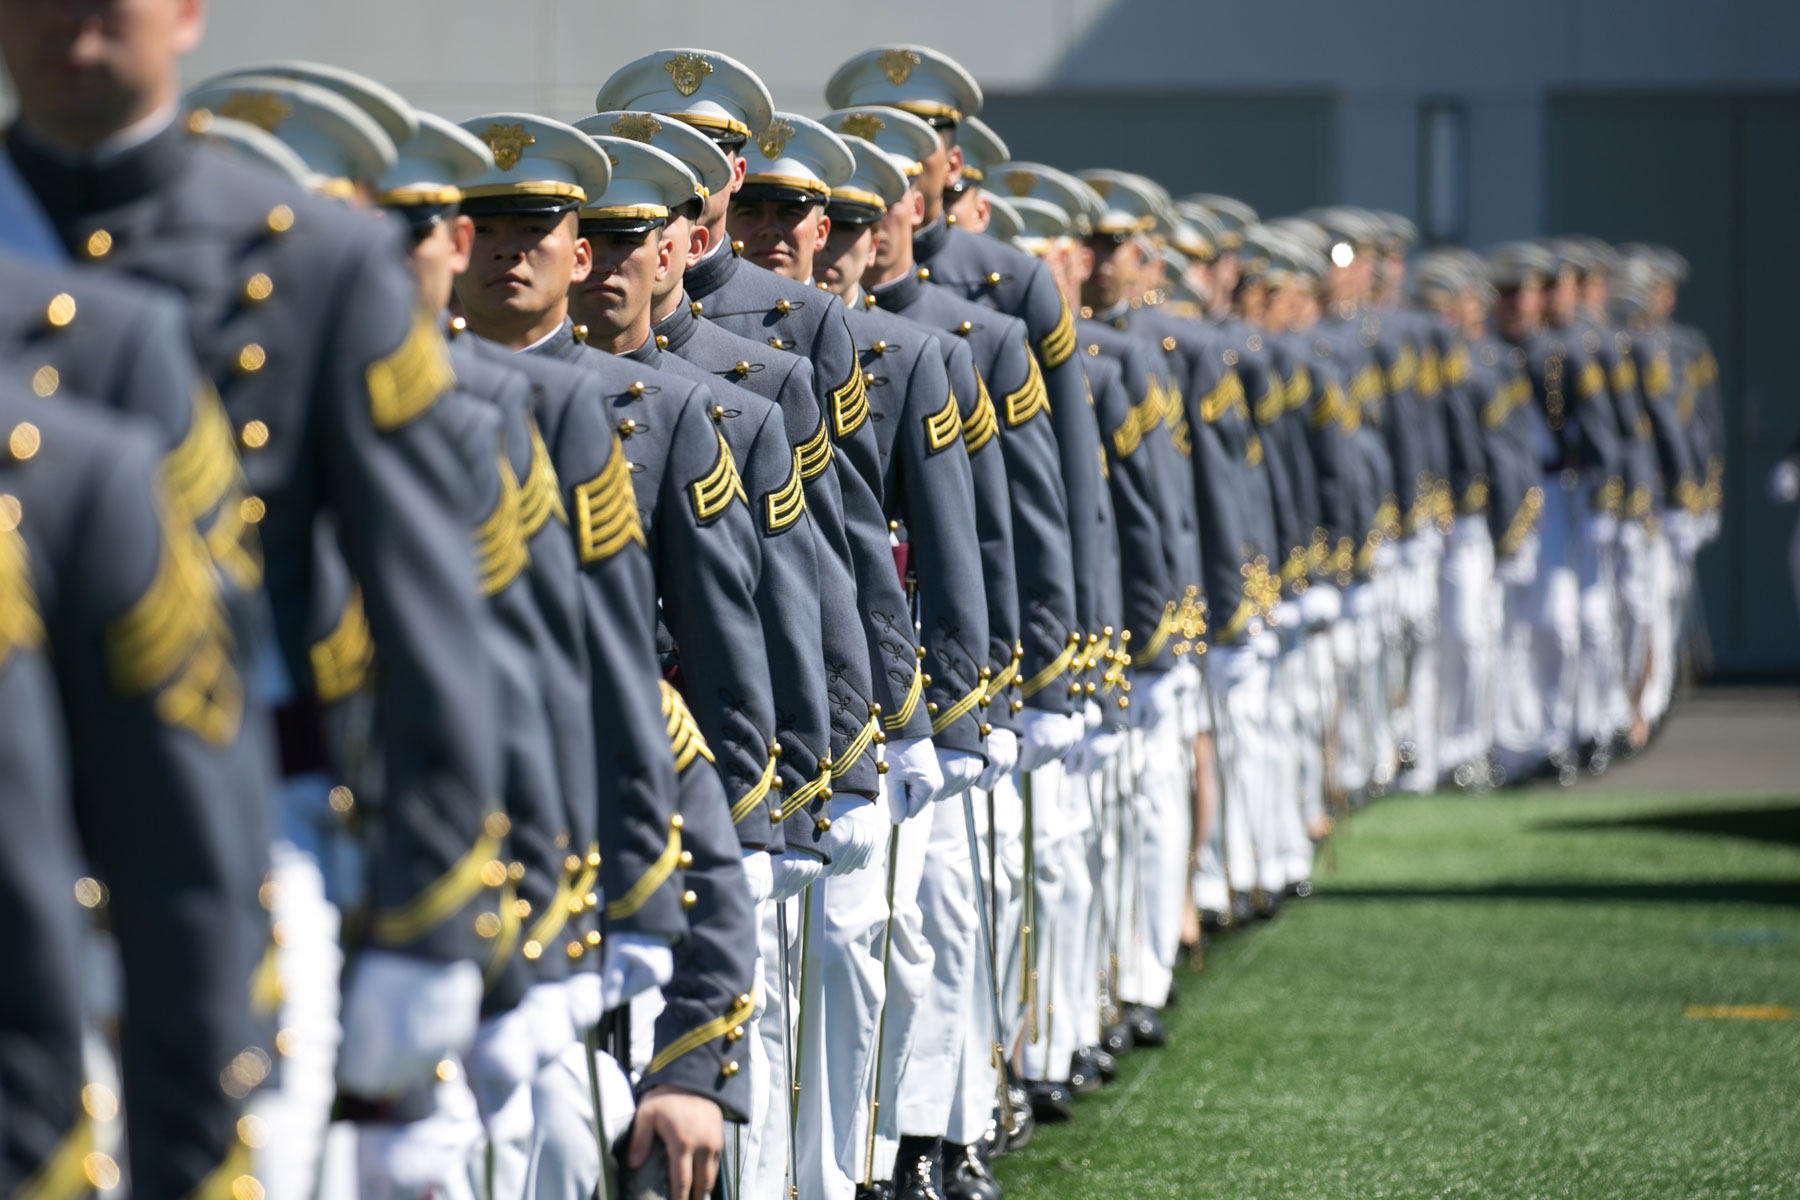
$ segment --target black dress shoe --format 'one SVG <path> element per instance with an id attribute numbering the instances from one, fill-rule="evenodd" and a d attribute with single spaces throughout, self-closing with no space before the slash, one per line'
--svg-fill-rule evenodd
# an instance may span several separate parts
<path id="1" fill-rule="evenodd" d="M 1105 1027 L 1102 1032 L 1101 1047 L 1106 1053 L 1116 1059 L 1130 1052 L 1133 1047 L 1129 1027 L 1120 1022 Z"/>
<path id="2" fill-rule="evenodd" d="M 1099 1090 L 1102 1085 L 1102 1080 L 1087 1048 L 1080 1048 L 1072 1054 L 1068 1084 L 1070 1090 L 1077 1095 L 1087 1095 Z"/>
<path id="3" fill-rule="evenodd" d="M 1095 1068 L 1103 1083 L 1110 1084 L 1116 1081 L 1118 1074 L 1118 1061 L 1115 1056 L 1107 1052 L 1102 1047 L 1088 1047 L 1088 1052 L 1091 1056 Z"/>
<path id="4" fill-rule="evenodd" d="M 903 1135 L 897 1150 L 894 1171 L 894 1200 L 943 1200 L 940 1188 L 940 1157 L 943 1150 L 941 1138 L 910 1135 Z"/>
<path id="5" fill-rule="evenodd" d="M 858 1184 L 856 1188 L 856 1200 L 893 1200 L 893 1185 L 887 1181 L 878 1181 L 871 1185 Z"/>
<path id="6" fill-rule="evenodd" d="M 1314 890 L 1310 880 L 1304 880 L 1288 883 L 1283 894 L 1290 899 L 1303 899 L 1312 896 Z"/>
<path id="7" fill-rule="evenodd" d="M 1035 1131 L 1036 1119 L 1027 1089 L 1019 1082 L 1009 1081 L 1007 1088 L 1007 1099 L 1008 1111 L 1002 1114 L 1003 1149 L 1007 1153 L 1022 1149 L 1029 1144 Z"/>
<path id="8" fill-rule="evenodd" d="M 1134 1045 L 1140 1047 L 1160 1048 L 1166 1044 L 1166 1032 L 1160 1019 L 1154 1010 L 1144 1005 L 1126 1004 L 1123 1010 L 1124 1023 L 1130 1029 Z"/>
<path id="9" fill-rule="evenodd" d="M 1258 920 L 1269 920 L 1278 915 L 1282 904 L 1282 897 L 1280 893 L 1265 891 L 1259 888 L 1251 894 L 1252 909 Z"/>
<path id="10" fill-rule="evenodd" d="M 1256 915 L 1255 907 L 1251 897 L 1247 893 L 1235 892 L 1231 896 L 1231 920 L 1236 927 L 1240 928 L 1250 925 Z"/>
<path id="11" fill-rule="evenodd" d="M 1031 1109 L 1036 1121 L 1043 1124 L 1055 1124 L 1069 1121 L 1074 1115 L 1073 1098 L 1066 1084 L 1060 1081 L 1027 1081 L 1026 1087 Z"/>
<path id="12" fill-rule="evenodd" d="M 941 1168 L 943 1200 L 1001 1200 L 1002 1190 L 973 1146 L 962 1146 L 946 1143 Z"/>

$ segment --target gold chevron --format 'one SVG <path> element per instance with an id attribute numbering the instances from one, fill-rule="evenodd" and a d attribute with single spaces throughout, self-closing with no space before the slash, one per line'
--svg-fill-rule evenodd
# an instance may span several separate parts
<path id="1" fill-rule="evenodd" d="M 759 780 L 731 808 L 731 818 L 734 826 L 748 818 L 763 805 L 773 785 L 776 775 L 777 758 L 770 754 Z"/>
<path id="2" fill-rule="evenodd" d="M 528 539 L 535 535 L 552 515 L 564 526 L 569 523 L 562 497 L 560 484 L 549 452 L 535 420 L 528 417 L 532 454 L 531 462 L 520 499 L 519 517 L 522 534 Z"/>
<path id="3" fill-rule="evenodd" d="M 696 517 L 703 523 L 715 518 L 726 510 L 734 497 L 747 505 L 748 501 L 733 455 L 721 432 L 716 431 L 718 443 L 718 455 L 713 466 L 705 476 L 690 485 Z"/>
<path id="4" fill-rule="evenodd" d="M 577 543 L 583 564 L 601 561 L 612 556 L 631 541 L 642 547 L 646 545 L 630 479 L 629 467 L 621 441 L 615 432 L 607 465 L 591 480 L 575 488 Z"/>
<path id="5" fill-rule="evenodd" d="M 745 1024 L 754 1013 L 754 1001 L 747 998 L 745 1002 L 723 1017 L 712 1020 L 689 1031 L 668 1044 L 654 1056 L 648 1069 L 648 1074 L 653 1076 L 683 1056 Z"/>
<path id="6" fill-rule="evenodd" d="M 521 518 L 521 489 L 509 460 L 502 454 L 498 459 L 500 494 L 494 509 L 476 530 L 474 538 L 480 590 L 484 596 L 493 596 L 514 581 L 529 562 L 530 556 L 524 542 Z"/>
<path id="7" fill-rule="evenodd" d="M 966 452 L 972 456 L 990 441 L 998 427 L 995 409 L 984 380 L 977 371 L 978 396 L 975 407 L 968 420 L 964 422 L 962 434 Z"/>
<path id="8" fill-rule="evenodd" d="M 844 752 L 835 760 L 831 768 L 831 776 L 834 780 L 842 777 L 848 773 L 872 743 L 878 728 L 878 720 L 872 717 L 845 748 Z"/>
<path id="9" fill-rule="evenodd" d="M 200 520 L 219 503 L 238 476 L 238 463 L 232 441 L 230 421 L 211 384 L 202 383 L 194 395 L 189 429 L 183 439 L 162 461 L 161 472 L 169 496 L 194 520 Z"/>
<path id="10" fill-rule="evenodd" d="M 1035 358 L 1029 358 L 1028 363 L 1028 377 L 1019 389 L 1004 398 L 1007 427 L 1018 428 L 1040 412 L 1049 410 L 1049 402 L 1043 377 Z"/>
<path id="11" fill-rule="evenodd" d="M 852 343 L 851 376 L 832 393 L 833 419 L 836 436 L 842 438 L 851 435 L 866 419 L 869 411 L 866 396 L 866 381 L 861 367 L 859 354 Z"/>
<path id="12" fill-rule="evenodd" d="M 605 917 L 610 921 L 617 921 L 635 915 L 674 871 L 681 853 L 680 825 L 677 818 L 671 818 L 671 829 L 665 849 L 622 898 L 606 903 Z"/>
<path id="13" fill-rule="evenodd" d="M 928 449 L 928 455 L 933 455 L 956 443 L 964 433 L 957 399 L 952 388 L 942 408 L 924 418 Z"/>
<path id="14" fill-rule="evenodd" d="M 1061 315 L 1055 328 L 1039 342 L 1039 347 L 1045 368 L 1053 370 L 1062 365 L 1074 351 L 1076 340 L 1072 315 L 1065 302 L 1061 302 Z"/>
<path id="15" fill-rule="evenodd" d="M 905 727 L 916 709 L 922 692 L 924 673 L 920 667 L 915 665 L 913 676 L 906 698 L 896 713 L 884 717 L 884 725 L 887 730 L 896 731 Z"/>
<path id="16" fill-rule="evenodd" d="M 681 773 L 698 757 L 712 763 L 716 761 L 712 752 L 683 698 L 677 690 L 665 680 L 658 680 L 662 711 L 677 774 Z"/>
<path id="17" fill-rule="evenodd" d="M 1070 666 L 1080 644 L 1080 634 L 1071 634 L 1070 639 L 1056 659 L 1047 665 L 1042 670 L 1022 684 L 1021 690 L 1027 700 L 1039 692 Z"/>
<path id="18" fill-rule="evenodd" d="M 309 655 L 313 672 L 315 692 L 322 703 L 334 703 L 361 689 L 370 677 L 374 659 L 374 648 L 359 589 L 354 584 L 337 624 L 327 636 L 311 646 Z"/>
<path id="19" fill-rule="evenodd" d="M 399 348 L 369 367 L 365 375 L 374 426 L 382 433 L 392 432 L 420 416 L 454 383 L 455 378 L 443 339 L 434 321 L 420 313 Z"/>
<path id="20" fill-rule="evenodd" d="M 932 732 L 934 736 L 940 734 L 973 709 L 987 693 L 986 683 L 978 682 L 972 690 L 949 708 L 940 712 L 932 721 Z"/>
<path id="21" fill-rule="evenodd" d="M 1288 379 L 1285 386 L 1285 401 L 1288 411 L 1295 411 L 1304 406 L 1311 395 L 1313 383 L 1311 374 L 1307 367 L 1300 365 Z"/>
<path id="22" fill-rule="evenodd" d="M 806 508 L 800 450 L 794 450 L 793 455 L 793 467 L 789 478 L 783 486 L 765 496 L 766 527 L 769 533 L 778 533 L 794 524 Z"/>
<path id="23" fill-rule="evenodd" d="M 820 475 L 832 461 L 834 453 L 834 445 L 830 438 L 828 427 L 822 417 L 820 423 L 814 434 L 796 449 L 796 459 L 802 480 L 810 481 Z"/>

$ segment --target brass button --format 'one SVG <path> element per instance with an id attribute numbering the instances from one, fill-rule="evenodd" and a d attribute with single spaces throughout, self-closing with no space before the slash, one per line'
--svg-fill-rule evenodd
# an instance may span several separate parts
<path id="1" fill-rule="evenodd" d="M 687 890 L 682 894 L 681 901 L 682 906 L 687 909 L 692 909 L 698 904 L 698 896 L 693 890 Z"/>
<path id="2" fill-rule="evenodd" d="M 77 306 L 74 298 L 66 293 L 59 293 L 49 303 L 46 314 L 47 322 L 54 328 L 66 327 L 76 316 Z"/>
<path id="3" fill-rule="evenodd" d="M 928 281 L 930 278 L 930 272 L 928 267 L 920 267 L 917 272 L 917 276 L 920 281 Z"/>
<path id="4" fill-rule="evenodd" d="M 12 429 L 8 439 L 8 448 L 13 458 L 18 461 L 28 460 L 36 454 L 41 444 L 41 436 L 37 427 L 29 422 L 21 422 Z"/>
<path id="5" fill-rule="evenodd" d="M 819 817 L 815 823 L 816 830 L 821 833 L 827 832 L 831 827 L 831 822 L 829 818 L 823 817 Z"/>
<path id="6" fill-rule="evenodd" d="M 482 939 L 492 939 L 499 934 L 501 927 L 501 920 L 496 913 L 484 912 L 477 917 L 474 924 L 475 931 Z"/>
<path id="7" fill-rule="evenodd" d="M 729 1029 L 726 1035 L 728 1041 L 735 1042 L 741 1040 L 745 1035 L 745 1031 L 742 1025 L 738 1025 Z"/>
<path id="8" fill-rule="evenodd" d="M 267 353 L 258 343 L 249 343 L 239 351 L 235 361 L 235 365 L 239 371 L 247 374 L 257 372 L 267 363 Z"/>
<path id="9" fill-rule="evenodd" d="M 722 405 L 714 404 L 711 408 L 710 413 L 711 417 L 716 422 L 720 421 L 725 414 L 725 410 Z"/>
<path id="10" fill-rule="evenodd" d="M 1001 280 L 1001 275 L 997 272 L 990 272 L 987 277 L 988 284 L 993 285 L 998 284 Z"/>
<path id="11" fill-rule="evenodd" d="M 629 437 L 637 430 L 637 424 L 634 419 L 626 418 L 619 422 L 618 430 L 622 437 Z"/>
<path id="12" fill-rule="evenodd" d="M 269 298 L 273 291 L 273 282 L 267 274 L 259 272 L 246 281 L 243 291 L 243 298 L 248 303 L 259 303 Z"/>
<path id="13" fill-rule="evenodd" d="M 792 307 L 789 301 L 785 299 L 777 300 L 775 307 L 776 312 L 784 315 L 790 312 Z"/>
<path id="14" fill-rule="evenodd" d="M 295 223 L 295 216 L 293 210 L 285 204 L 280 204 L 271 209 L 266 219 L 266 227 L 270 233 L 279 234 L 289 231 Z"/>
<path id="15" fill-rule="evenodd" d="M 54 366 L 45 365 L 37 370 L 33 375 L 32 386 L 34 393 L 41 398 L 49 397 L 57 391 L 60 381 L 60 374 Z"/>
<path id="16" fill-rule="evenodd" d="M 240 432 L 240 440 L 247 449 L 259 449 L 267 444 L 269 437 L 269 431 L 267 425 L 260 420 L 251 420 L 244 425 Z"/>
<path id="17" fill-rule="evenodd" d="M 585 343 L 589 335 L 589 328 L 584 324 L 578 324 L 573 326 L 572 331 L 572 335 L 577 342 Z"/>
<path id="18" fill-rule="evenodd" d="M 728 1078 L 735 1076 L 739 1072 L 740 1066 L 736 1061 L 731 1061 L 724 1064 L 721 1070 L 723 1075 Z"/>
<path id="19" fill-rule="evenodd" d="M 965 320 L 959 324 L 958 331 L 961 334 L 966 335 L 972 332 L 972 322 Z"/>
<path id="20" fill-rule="evenodd" d="M 84 248 L 87 257 L 94 259 L 102 258 L 109 254 L 113 246 L 113 237 L 108 231 L 101 229 L 91 234 L 86 241 Z"/>
<path id="21" fill-rule="evenodd" d="M 667 350 L 669 343 L 667 336 L 661 335 L 655 336 L 655 344 L 659 350 Z"/>
<path id="22" fill-rule="evenodd" d="M 689 309 L 691 314 L 697 317 L 703 314 L 704 308 L 701 302 L 696 300 L 690 303 Z"/>
<path id="23" fill-rule="evenodd" d="M 678 862 L 680 867 L 684 869 L 691 868 L 694 862 L 694 857 L 692 853 L 688 851 L 684 851 L 679 855 Z"/>
<path id="24" fill-rule="evenodd" d="M 888 344 L 883 340 L 878 340 L 870 346 L 872 352 L 878 355 L 883 354 L 888 350 Z"/>
<path id="25" fill-rule="evenodd" d="M 736 374 L 740 376 L 744 376 L 748 374 L 750 370 L 750 365 L 747 361 L 739 360 L 735 365 L 733 369 Z"/>
<path id="26" fill-rule="evenodd" d="M 641 397 L 645 391 L 645 384 L 641 381 L 634 381 L 627 389 L 628 394 L 633 397 Z"/>
<path id="27" fill-rule="evenodd" d="M 682 829 L 684 825 L 684 818 L 680 813 L 672 814 L 669 820 L 670 828 L 678 831 Z"/>

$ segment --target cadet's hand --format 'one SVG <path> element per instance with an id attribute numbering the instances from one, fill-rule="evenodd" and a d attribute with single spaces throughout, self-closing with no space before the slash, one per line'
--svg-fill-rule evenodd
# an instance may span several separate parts
<path id="1" fill-rule="evenodd" d="M 1108 760 L 1118 753 L 1124 743 L 1124 734 L 1109 728 L 1101 727 L 1085 736 L 1063 761 L 1066 773 L 1077 776 L 1086 776 L 1103 767 Z"/>
<path id="2" fill-rule="evenodd" d="M 831 861 L 824 871 L 827 876 L 843 875 L 866 867 L 871 860 L 889 823 L 884 820 L 874 801 L 853 793 L 835 794 L 829 803 L 829 818 L 832 823 L 828 835 L 828 851 Z"/>
<path id="3" fill-rule="evenodd" d="M 743 852 L 742 861 L 751 902 L 753 907 L 769 899 L 774 892 L 773 871 L 773 859 L 765 849 L 754 848 Z"/>
<path id="4" fill-rule="evenodd" d="M 989 763 L 975 785 L 982 790 L 992 790 L 1001 778 L 1011 773 L 1017 764 L 1019 756 L 1019 745 L 1017 737 L 1012 731 L 996 728 L 991 731 L 986 740 Z"/>
<path id="5" fill-rule="evenodd" d="M 945 783 L 943 788 L 934 796 L 933 800 L 945 800 L 961 795 L 975 785 L 986 765 L 980 756 L 962 751 L 940 750 L 936 754 Z"/>
<path id="6" fill-rule="evenodd" d="M 618 1008 L 640 993 L 667 983 L 673 976 L 672 951 L 667 943 L 657 937 L 635 934 L 613 934 L 605 938 L 601 977 L 604 1008 L 608 1011 Z"/>
<path id="7" fill-rule="evenodd" d="M 935 747 L 930 738 L 893 738 L 884 746 L 884 758 L 890 768 L 886 780 L 890 793 L 891 819 L 897 824 L 917 814 L 944 788 L 945 784 Z"/>
<path id="8" fill-rule="evenodd" d="M 532 1014 L 523 1004 L 482 1021 L 472 1047 L 464 1059 L 468 1081 L 482 1115 L 490 1119 L 535 1078 L 541 1061 Z M 567 1048 L 567 1040 L 557 1050 Z"/>
<path id="9" fill-rule="evenodd" d="M 799 894 L 809 885 L 824 877 L 826 867 L 819 859 L 811 855 L 789 851 L 773 862 L 773 881 L 772 900 L 781 902 Z"/>
<path id="10" fill-rule="evenodd" d="M 706 1200 L 714 1185 L 723 1144 L 723 1122 L 720 1107 L 711 1099 L 671 1087 L 653 1087 L 638 1102 L 626 1165 L 635 1170 L 647 1161 L 654 1138 L 662 1139 L 669 1161 L 670 1200 Z"/>
<path id="11" fill-rule="evenodd" d="M 478 1027 L 482 982 L 481 971 L 472 961 L 437 962 L 380 950 L 365 951 L 353 968 L 343 1003 L 344 1034 L 338 1061 L 338 1080 L 344 1092 L 367 1099 L 394 1099 L 410 1091 L 432 1086 L 438 1062 L 461 1055 L 472 1044 Z"/>
<path id="12" fill-rule="evenodd" d="M 1021 713 L 1023 732 L 1018 770 L 1029 771 L 1063 758 L 1087 732 L 1083 714 L 1058 714 L 1027 708 Z"/>

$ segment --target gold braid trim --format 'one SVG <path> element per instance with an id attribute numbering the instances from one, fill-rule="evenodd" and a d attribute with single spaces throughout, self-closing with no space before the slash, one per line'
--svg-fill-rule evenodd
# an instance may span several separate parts
<path id="1" fill-rule="evenodd" d="M 1062 652 L 1039 672 L 1025 681 L 1020 687 L 1024 698 L 1030 698 L 1039 692 L 1069 667 L 1074 658 L 1081 643 L 1080 635 L 1072 633 Z"/>
<path id="2" fill-rule="evenodd" d="M 829 787 L 831 782 L 833 769 L 829 761 L 822 761 L 819 775 L 798 788 L 791 794 L 786 797 L 786 801 L 778 810 L 779 817 L 784 820 L 801 810 L 816 799 L 820 798 Z"/>
<path id="3" fill-rule="evenodd" d="M 1027 379 L 1018 390 L 1004 397 L 1004 403 L 1007 427 L 1016 429 L 1041 412 L 1049 410 L 1049 403 L 1045 383 L 1035 358 L 1028 358 L 1028 372 Z"/>
<path id="4" fill-rule="evenodd" d="M 823 472 L 833 459 L 834 449 L 826 422 L 822 419 L 814 434 L 795 450 L 797 463 L 802 480 L 810 481 Z"/>
<path id="5" fill-rule="evenodd" d="M 474 536 L 479 586 L 483 596 L 493 596 L 514 581 L 529 562 L 530 556 L 524 542 L 521 514 L 521 489 L 509 460 L 502 454 L 497 463 L 500 485 L 500 494 L 494 509 L 476 530 Z"/>
<path id="6" fill-rule="evenodd" d="M 1509 524 L 1496 550 L 1503 556 L 1515 553 L 1535 526 L 1543 506 L 1543 494 L 1541 488 L 1535 486 L 1529 489 L 1520 508 Z"/>
<path id="7" fill-rule="evenodd" d="M 830 768 L 831 778 L 836 780 L 849 772 L 872 743 L 877 731 L 878 721 L 872 717 L 846 747 L 843 754 Z"/>
<path id="8" fill-rule="evenodd" d="M 369 679 L 374 661 L 374 647 L 359 588 L 354 585 L 338 622 L 331 633 L 313 645 L 309 651 L 316 695 L 322 704 L 334 703 L 362 689 Z"/>
<path id="9" fill-rule="evenodd" d="M 473 900 L 486 887 L 497 887 L 505 884 L 505 870 L 498 857 L 506 824 L 501 814 L 490 814 L 486 824 L 484 834 L 451 868 L 403 906 L 375 914 L 372 923 L 372 934 L 376 944 L 399 945 L 416 940 L 425 933 L 440 926 Z M 492 882 L 496 864 L 500 867 L 498 880 Z"/>
<path id="10" fill-rule="evenodd" d="M 924 671 L 915 663 L 913 678 L 906 697 L 897 713 L 884 717 L 884 725 L 887 730 L 900 730 L 909 722 L 918 704 L 922 692 Z"/>
<path id="11" fill-rule="evenodd" d="M 663 852 L 622 898 L 607 903 L 605 913 L 607 920 L 620 920 L 635 915 L 672 873 L 679 859 L 681 851 L 680 827 L 672 817 L 668 842 Z"/>
<path id="12" fill-rule="evenodd" d="M 1284 413 L 1286 397 L 1284 389 L 1275 374 L 1271 371 L 1268 387 L 1264 395 L 1257 402 L 1253 410 L 1255 419 L 1258 424 L 1265 427 L 1273 424 Z"/>
<path id="13" fill-rule="evenodd" d="M 1229 642 L 1243 633 L 1250 621 L 1256 614 L 1256 606 L 1253 600 L 1247 597 L 1240 600 L 1240 604 L 1233 614 L 1231 618 L 1217 636 L 1216 641 Z"/>
<path id="14" fill-rule="evenodd" d="M 696 518 L 703 523 L 715 518 L 727 509 L 733 498 L 749 504 L 733 455 L 722 433 L 717 431 L 718 455 L 713 466 L 705 476 L 690 485 Z"/>
<path id="15" fill-rule="evenodd" d="M 1295 411 L 1303 407 L 1311 396 L 1312 388 L 1312 377 L 1307 367 L 1298 366 L 1286 382 L 1284 399 L 1288 410 Z"/>
<path id="16" fill-rule="evenodd" d="M 781 532 L 794 524 L 805 511 L 806 506 L 803 482 L 804 477 L 799 449 L 793 452 L 793 464 L 789 479 L 781 488 L 767 494 L 764 498 L 767 531 L 772 534 Z"/>
<path id="17" fill-rule="evenodd" d="M 1139 661 L 1146 664 L 1154 661 L 1168 643 L 1175 627 L 1177 607 L 1175 602 L 1171 601 L 1166 604 L 1157 626 L 1146 643 L 1145 648 Z"/>
<path id="18" fill-rule="evenodd" d="M 731 818 L 734 825 L 741 823 L 764 804 L 775 780 L 777 759 L 774 755 L 770 755 L 759 779 L 731 808 Z"/>
<path id="19" fill-rule="evenodd" d="M 948 709 L 941 712 L 932 719 L 932 733 L 937 736 L 977 706 L 987 693 L 986 682 L 978 682 L 972 690 Z"/>
<path id="20" fill-rule="evenodd" d="M 741 1026 L 754 1014 L 754 1001 L 734 1008 L 730 1013 L 687 1032 L 657 1052 L 650 1063 L 647 1074 L 654 1075 L 681 1057 L 726 1034 L 730 1029 Z"/>
<path id="21" fill-rule="evenodd" d="M 273 1016 L 285 994 L 279 976 L 278 949 L 271 938 L 250 978 L 250 1001 L 252 1013 L 260 1017 Z"/>
<path id="22" fill-rule="evenodd" d="M 512 883 L 508 882 L 502 887 L 498 907 L 499 930 L 494 939 L 488 967 L 484 972 L 484 983 L 490 988 L 504 970 L 520 940 L 522 921 L 517 904 L 516 892 Z"/>
<path id="23" fill-rule="evenodd" d="M 80 1113 L 72 1126 L 49 1156 L 44 1159 L 32 1176 L 13 1193 L 13 1200 L 66 1200 L 90 1194 L 93 1185 L 86 1171 L 86 1161 L 95 1151 L 93 1128 L 87 1116 Z"/>
<path id="24" fill-rule="evenodd" d="M 964 432 L 958 403 L 952 388 L 943 406 L 937 411 L 923 418 L 929 455 L 934 455 L 948 448 L 962 438 Z"/>
<path id="25" fill-rule="evenodd" d="M 587 881 L 585 886 L 572 879 L 568 871 L 561 872 L 557 888 L 547 908 L 525 933 L 525 954 L 528 959 L 534 959 L 542 954 L 542 949 L 560 934 L 571 914 L 571 903 L 591 889 L 593 872 L 591 868 L 584 872 L 582 878 Z"/>
<path id="26" fill-rule="evenodd" d="M 998 699 L 1007 687 L 1011 686 L 1018 679 L 1023 656 L 1023 644 L 1016 644 L 1010 662 L 990 679 L 987 688 L 987 695 L 990 701 Z"/>
<path id="27" fill-rule="evenodd" d="M 677 774 L 683 773 L 697 756 L 711 763 L 716 762 L 713 754 L 683 698 L 677 690 L 665 680 L 658 680 L 663 715 Z"/>
<path id="28" fill-rule="evenodd" d="M 860 364 L 859 354 L 852 342 L 851 373 L 848 379 L 831 393 L 833 424 L 837 438 L 847 437 L 863 424 L 869 412 L 866 396 L 866 380 Z"/>
<path id="29" fill-rule="evenodd" d="M 233 445 L 230 422 L 216 393 L 209 384 L 203 383 L 195 392 L 189 429 L 183 439 L 162 461 L 161 474 L 169 496 L 192 519 L 199 520 L 219 504 L 238 477 L 238 462 Z"/>
<path id="30" fill-rule="evenodd" d="M 1242 380 L 1234 371 L 1225 375 L 1208 395 L 1201 401 L 1201 413 L 1204 424 L 1214 424 L 1232 409 L 1248 410 Z"/>

